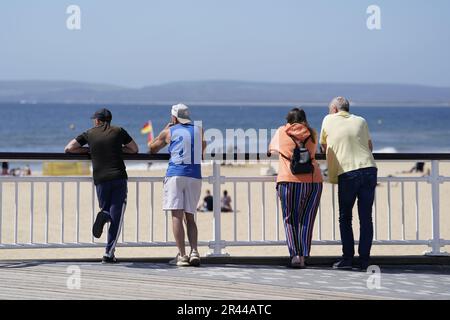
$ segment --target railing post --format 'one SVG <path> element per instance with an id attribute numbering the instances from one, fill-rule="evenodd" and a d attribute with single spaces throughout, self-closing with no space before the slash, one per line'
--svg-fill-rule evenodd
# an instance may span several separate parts
<path id="1" fill-rule="evenodd" d="M 4 182 L 0 181 L 0 244 L 2 244 L 2 227 L 3 213 L 2 209 L 3 203 L 3 195 L 2 197 L 3 191 L 3 183 Z"/>
<path id="2" fill-rule="evenodd" d="M 213 215 L 214 239 L 210 243 L 209 247 L 214 250 L 207 255 L 210 256 L 228 256 L 228 254 L 222 251 L 226 246 L 224 241 L 221 236 L 221 198 L 220 200 L 221 192 L 221 188 L 222 178 L 220 174 L 220 163 L 214 161 L 212 162 L 213 170 L 213 175 L 209 177 L 209 183 L 213 185 Z"/>
<path id="3" fill-rule="evenodd" d="M 431 251 L 426 252 L 425 255 L 430 256 L 447 256 L 448 254 L 441 250 L 440 227 L 440 188 L 441 178 L 439 174 L 439 160 L 431 160 L 431 173 L 429 179 L 429 183 L 431 183 L 432 201 L 432 229 L 433 239 L 430 240 Z"/>

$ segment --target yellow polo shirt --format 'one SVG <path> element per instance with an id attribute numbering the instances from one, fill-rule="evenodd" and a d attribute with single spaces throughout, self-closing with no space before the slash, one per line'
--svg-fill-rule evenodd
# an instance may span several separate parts
<path id="1" fill-rule="evenodd" d="M 337 183 L 339 174 L 363 168 L 377 167 L 372 153 L 369 147 L 369 140 L 371 140 L 367 123 L 364 118 L 342 111 L 335 114 L 331 114 L 326 116 L 323 121 L 320 137 L 320 144 L 327 144 L 326 156 L 328 165 L 328 175 L 330 183 Z"/>

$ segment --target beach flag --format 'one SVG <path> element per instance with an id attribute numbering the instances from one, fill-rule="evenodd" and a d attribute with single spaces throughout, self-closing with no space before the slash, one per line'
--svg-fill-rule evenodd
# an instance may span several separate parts
<path id="1" fill-rule="evenodd" d="M 141 129 L 141 134 L 148 134 L 147 141 L 148 145 L 153 139 L 153 128 L 151 120 L 149 120 Z"/>

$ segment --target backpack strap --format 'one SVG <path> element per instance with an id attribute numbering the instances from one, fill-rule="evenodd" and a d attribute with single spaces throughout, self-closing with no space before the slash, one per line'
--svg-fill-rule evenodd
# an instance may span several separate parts
<path id="1" fill-rule="evenodd" d="M 300 145 L 304 145 L 302 146 L 305 147 L 307 142 L 311 137 L 311 133 L 303 142 L 300 142 Z M 297 142 L 291 135 L 287 135 L 290 137 L 297 147 L 300 146 L 297 143 Z"/>
<path id="2" fill-rule="evenodd" d="M 295 139 L 290 135 L 288 135 L 294 143 L 296 148 L 297 146 L 298 148 L 298 145 Z"/>
<path id="3" fill-rule="evenodd" d="M 309 139 L 311 138 L 311 133 L 304 141 L 300 143 L 300 146 L 304 147 L 305 148 L 306 148 L 306 144 Z M 311 161 L 314 160 L 315 160 L 315 154 L 311 154 L 310 152 L 310 157 Z M 297 147 L 299 146 L 297 144 L 293 137 L 289 135 L 289 137 L 293 140 Z M 287 159 L 286 156 L 285 158 Z M 289 158 L 288 160 L 290 160 Z"/>
<path id="4" fill-rule="evenodd" d="M 306 147 L 307 140 L 308 141 L 311 137 L 311 135 L 309 135 L 304 141 L 300 143 L 301 146 Z M 290 158 L 289 158 L 280 152 L 278 152 L 283 158 L 289 161 L 293 160 Z M 299 146 L 294 138 L 290 135 L 288 135 L 292 140 L 297 148 Z M 311 157 L 311 160 L 315 160 L 314 157 Z"/>
<path id="5" fill-rule="evenodd" d="M 290 158 L 289 158 L 282 153 L 280 152 L 278 152 L 283 158 L 289 161 L 293 160 Z"/>
<path id="6" fill-rule="evenodd" d="M 311 133 L 302 143 L 301 141 L 301 145 L 304 147 L 306 147 L 306 144 L 309 139 L 310 139 L 311 135 Z"/>

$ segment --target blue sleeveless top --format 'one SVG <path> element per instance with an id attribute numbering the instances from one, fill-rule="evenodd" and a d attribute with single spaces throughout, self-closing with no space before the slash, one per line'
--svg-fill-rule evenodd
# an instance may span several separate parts
<path id="1" fill-rule="evenodd" d="M 183 176 L 201 179 L 202 142 L 201 133 L 200 128 L 191 124 L 176 124 L 170 128 L 170 142 L 168 150 L 170 155 L 170 158 L 166 175 L 167 177 L 176 176 Z"/>

